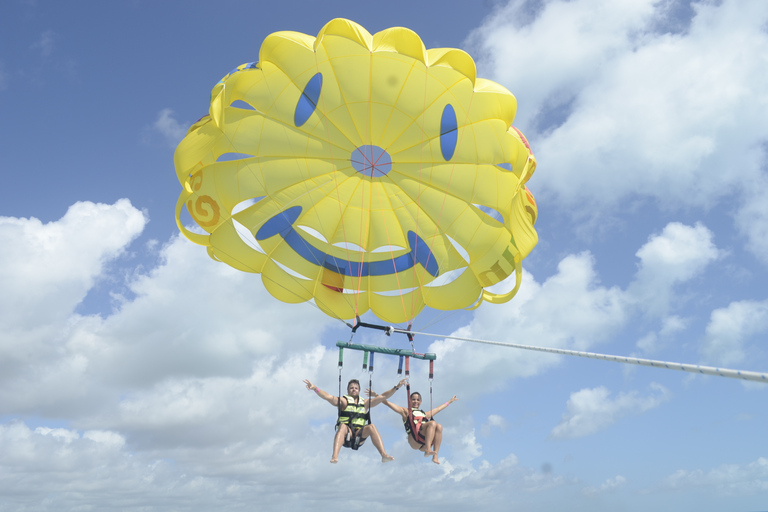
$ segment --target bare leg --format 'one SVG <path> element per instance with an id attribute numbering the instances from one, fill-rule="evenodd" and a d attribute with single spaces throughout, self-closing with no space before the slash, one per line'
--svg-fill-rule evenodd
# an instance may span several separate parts
<path id="1" fill-rule="evenodd" d="M 442 433 L 443 429 L 441 424 L 435 424 L 436 426 L 432 449 L 433 447 L 434 455 L 432 461 L 437 464 L 439 464 L 438 455 L 441 444 L 442 438 Z"/>
<path id="2" fill-rule="evenodd" d="M 424 448 L 425 457 L 432 455 L 434 460 L 436 453 L 432 448 L 433 442 L 435 435 L 437 425 L 433 420 L 422 425 L 421 429 L 425 439 Z"/>
<path id="3" fill-rule="evenodd" d="M 369 424 L 364 427 L 362 432 L 363 438 L 370 437 L 374 446 L 378 451 L 382 458 L 382 462 L 388 462 L 394 460 L 394 458 L 386 453 L 383 444 L 383 442 L 376 428 L 373 424 Z"/>
<path id="4" fill-rule="evenodd" d="M 340 449 L 349 430 L 347 426 L 343 424 L 341 424 L 338 431 L 336 433 L 334 440 L 332 457 L 330 462 L 334 464 L 338 462 L 338 457 Z"/>

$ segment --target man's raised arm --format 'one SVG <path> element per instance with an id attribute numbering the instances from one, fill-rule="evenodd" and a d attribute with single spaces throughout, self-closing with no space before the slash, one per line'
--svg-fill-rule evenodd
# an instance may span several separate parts
<path id="1" fill-rule="evenodd" d="M 367 390 L 370 397 L 369 408 L 377 405 L 383 402 L 389 398 L 401 387 L 407 382 L 407 379 L 402 379 L 397 385 L 381 394 L 377 395 L 371 390 Z"/>
<path id="2" fill-rule="evenodd" d="M 332 405 L 338 407 L 341 399 L 342 405 L 346 408 L 346 399 L 337 397 L 319 389 L 317 386 L 312 384 L 309 380 L 306 379 L 303 381 L 306 386 L 308 390 L 314 391 L 319 397 L 327 401 Z"/>

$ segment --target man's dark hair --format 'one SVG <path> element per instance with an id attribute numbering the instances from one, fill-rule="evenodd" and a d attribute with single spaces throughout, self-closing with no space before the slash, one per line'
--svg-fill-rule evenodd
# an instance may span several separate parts
<path id="1" fill-rule="evenodd" d="M 359 380 L 355 379 L 351 379 L 348 383 L 347 388 L 348 391 L 350 386 L 350 385 L 354 383 L 358 385 L 358 387 L 360 387 L 360 383 Z"/>

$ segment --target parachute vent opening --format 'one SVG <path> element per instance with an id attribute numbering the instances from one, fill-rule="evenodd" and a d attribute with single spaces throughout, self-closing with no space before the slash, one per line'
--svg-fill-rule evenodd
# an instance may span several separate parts
<path id="1" fill-rule="evenodd" d="M 236 108 L 244 110 L 249 110 L 256 111 L 256 110 L 253 106 L 246 102 L 242 100 L 234 100 L 234 101 L 230 103 L 230 107 Z"/>
<path id="2" fill-rule="evenodd" d="M 444 108 L 441 119 L 440 130 L 440 145 L 442 154 L 445 161 L 450 161 L 456 148 L 458 137 L 458 126 L 455 111 L 451 104 L 447 104 Z"/>
<path id="3" fill-rule="evenodd" d="M 371 293 L 381 296 L 394 297 L 404 295 L 418 289 L 416 286 L 411 288 L 400 289 L 385 291 L 377 291 Z"/>
<path id="4" fill-rule="evenodd" d="M 232 221 L 234 227 L 237 234 L 242 241 L 251 248 L 258 252 L 262 254 L 266 254 L 265 250 L 261 246 L 255 238 L 250 230 L 242 224 L 233 218 Z"/>
<path id="5" fill-rule="evenodd" d="M 251 198 L 240 202 L 232 208 L 231 215 L 235 216 L 234 215 L 249 208 L 257 203 L 267 196 L 261 196 L 259 197 Z"/>
<path id="6" fill-rule="evenodd" d="M 397 246 L 391 245 L 386 245 L 388 246 L 383 246 L 376 248 L 371 251 L 371 253 L 391 253 L 406 250 L 404 247 Z"/>
<path id="7" fill-rule="evenodd" d="M 300 225 L 295 226 L 300 229 L 314 238 L 327 244 L 328 242 L 326 238 L 318 231 L 308 226 Z"/>
<path id="8" fill-rule="evenodd" d="M 515 271 L 512 271 L 509 276 L 497 283 L 491 286 L 485 288 L 488 292 L 500 295 L 504 295 L 508 293 L 514 289 L 516 285 L 516 278 Z"/>
<path id="9" fill-rule="evenodd" d="M 392 161 L 390 155 L 381 147 L 373 145 L 365 145 L 357 148 L 351 153 L 350 160 L 353 168 L 359 173 L 372 178 L 379 178 L 388 174 L 392 168 Z"/>
<path id="10" fill-rule="evenodd" d="M 468 265 L 470 262 L 470 257 L 468 251 L 464 247 L 451 237 L 449 235 L 445 235 L 454 248 Z"/>
<path id="11" fill-rule="evenodd" d="M 472 205 L 483 212 L 486 216 L 491 218 L 495 221 L 503 225 L 504 224 L 504 220 L 503 216 L 500 212 L 493 208 L 487 206 L 476 204 Z"/>
<path id="12" fill-rule="evenodd" d="M 339 242 L 332 245 L 343 249 L 358 252 L 365 253 L 366 251 L 364 248 L 356 244 L 349 242 Z"/>
<path id="13" fill-rule="evenodd" d="M 298 279 L 309 281 L 311 281 L 311 279 L 291 269 L 290 268 L 274 259 L 271 259 L 271 261 L 288 274 Z"/>
<path id="14" fill-rule="evenodd" d="M 254 157 L 254 155 L 242 153 L 232 152 L 227 152 L 217 157 L 216 161 L 219 162 L 235 161 L 248 159 Z"/>
<path id="15" fill-rule="evenodd" d="M 465 272 L 468 267 L 462 267 L 457 269 L 452 270 L 441 275 L 432 281 L 422 286 L 426 287 L 438 287 L 443 286 L 449 284 L 457 279 Z"/>
<path id="16" fill-rule="evenodd" d="M 317 73 L 308 82 L 299 98 L 294 114 L 294 123 L 296 127 L 300 127 L 309 119 L 316 109 L 322 86 L 322 73 Z"/>

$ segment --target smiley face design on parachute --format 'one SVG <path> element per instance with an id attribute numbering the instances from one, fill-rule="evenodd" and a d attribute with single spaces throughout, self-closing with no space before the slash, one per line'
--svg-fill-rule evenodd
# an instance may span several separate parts
<path id="1" fill-rule="evenodd" d="M 351 21 L 334 19 L 315 37 L 283 31 L 266 37 L 257 62 L 237 67 L 213 88 L 209 114 L 191 128 L 175 154 L 177 174 L 184 189 L 177 205 L 177 224 L 191 240 L 206 245 L 211 256 L 241 270 L 260 273 L 266 289 L 286 303 L 313 300 L 326 314 L 347 319 L 371 310 L 383 320 L 401 322 L 414 317 L 425 306 L 448 310 L 474 306 L 485 300 L 502 301 L 515 293 L 494 294 L 486 289 L 514 275 L 519 282 L 520 263 L 536 243 L 536 203 L 525 185 L 535 169 L 535 160 L 523 135 L 511 126 L 516 106 L 515 98 L 500 85 L 476 77 L 473 59 L 459 49 L 425 49 L 417 34 L 399 27 L 372 35 Z M 179 218 L 183 207 L 207 234 L 191 233 Z"/>

